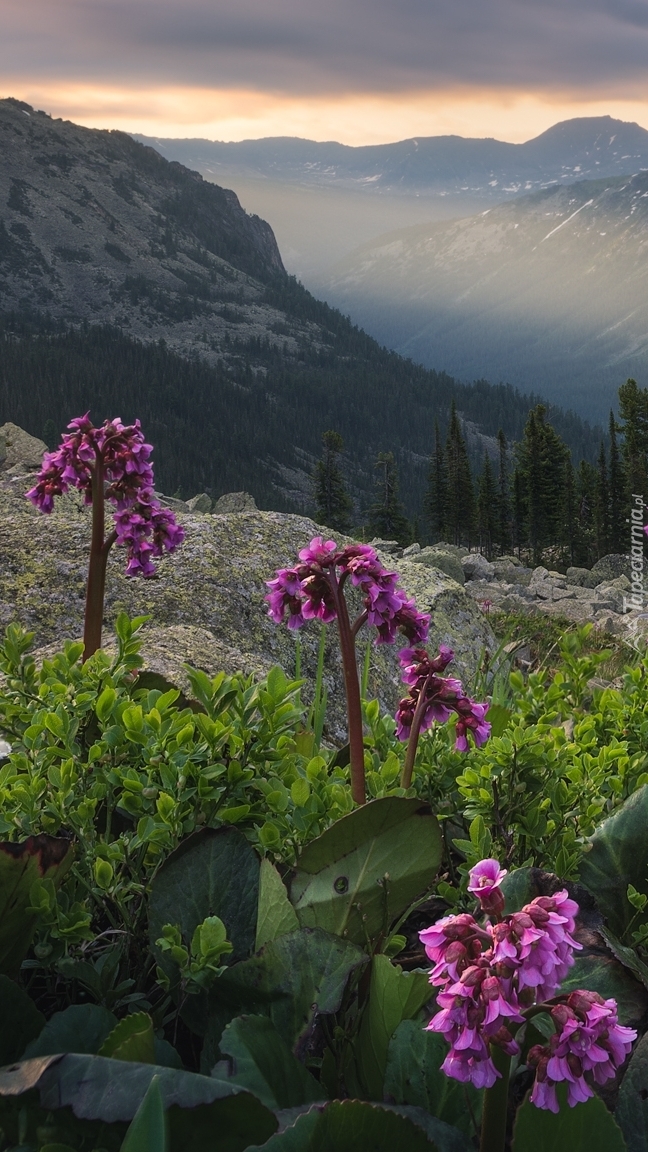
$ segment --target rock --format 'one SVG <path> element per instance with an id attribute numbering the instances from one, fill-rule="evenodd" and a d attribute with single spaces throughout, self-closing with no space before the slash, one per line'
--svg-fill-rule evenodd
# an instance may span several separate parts
<path id="1" fill-rule="evenodd" d="M 386 540 L 379 538 L 374 538 L 370 541 L 370 545 L 381 552 L 385 553 L 389 555 L 402 554 L 402 550 L 401 546 L 397 540 Z"/>
<path id="2" fill-rule="evenodd" d="M 11 469 L 22 468 L 23 474 L 40 470 L 44 453 L 48 451 L 47 445 L 43 441 L 32 436 L 16 425 L 9 422 L 0 427 L 0 467 L 3 471 Z M 1 447 L 4 441 L 4 455 Z"/>
<path id="3" fill-rule="evenodd" d="M 496 563 L 506 564 L 510 566 L 518 567 L 522 567 L 521 561 L 519 558 L 513 555 L 509 555 L 505 554 L 497 558 Z"/>
<path id="4" fill-rule="evenodd" d="M 480 580 L 478 579 L 492 580 L 495 575 L 495 567 L 481 553 L 471 553 L 461 559 L 461 563 L 466 580 Z"/>
<path id="5" fill-rule="evenodd" d="M 539 606 L 535 603 L 516 593 L 512 593 L 503 597 L 499 604 L 501 610 L 508 613 L 524 613 L 530 615 L 537 614 Z"/>
<path id="6" fill-rule="evenodd" d="M 547 582 L 549 574 L 547 569 L 542 566 L 538 566 L 533 571 L 528 585 L 529 591 L 536 595 L 540 595 L 540 588 L 547 599 L 550 595 L 547 596 Z M 551 582 L 549 582 L 549 587 L 551 586 Z"/>
<path id="7" fill-rule="evenodd" d="M 555 584 L 554 585 L 552 591 L 552 599 L 555 601 L 575 598 L 575 591 L 573 588 L 565 587 L 561 587 Z"/>
<path id="8" fill-rule="evenodd" d="M 161 505 L 174 511 L 188 513 L 190 510 L 189 506 L 186 502 L 176 498 L 167 496 L 156 492 L 155 494 Z"/>
<path id="9" fill-rule="evenodd" d="M 212 673 L 218 670 L 260 673 L 277 663 L 294 676 L 296 634 L 271 622 L 267 614 L 265 581 L 273 576 L 275 568 L 293 564 L 298 550 L 319 533 L 317 525 L 303 516 L 255 511 L 223 516 L 178 515 L 186 530 L 186 540 L 176 553 L 159 559 L 157 579 L 126 579 L 123 549 L 115 547 L 109 557 L 105 606 L 105 641 L 110 642 L 112 625 L 119 610 L 152 617 L 143 630 L 147 660 L 153 669 L 181 678 L 181 664 L 192 662 Z M 52 515 L 42 516 L 23 496 L 24 486 L 10 484 L 0 476 L 0 630 L 14 619 L 35 631 L 37 647 L 77 637 L 82 633 L 85 577 L 90 537 L 90 513 L 76 493 L 58 499 Z M 486 618 L 465 591 L 443 573 L 407 559 L 397 562 L 404 589 L 416 597 L 420 610 L 432 613 L 430 651 L 445 642 L 457 653 L 451 670 L 470 687 L 485 650 L 493 654 L 498 646 Z M 327 627 L 324 677 L 330 705 L 327 721 L 329 739 L 344 740 L 345 706 L 336 627 Z M 396 645 L 371 647 L 369 691 L 392 711 L 402 694 Z M 301 630 L 301 655 L 306 701 L 315 679 L 320 628 L 314 621 Z M 372 632 L 363 630 L 357 642 L 361 659 Z"/>
<path id="10" fill-rule="evenodd" d="M 212 509 L 212 499 L 205 493 L 200 493 L 186 502 L 190 511 L 194 513 L 209 513 Z"/>
<path id="11" fill-rule="evenodd" d="M 591 571 L 591 577 L 595 579 L 594 588 L 603 581 L 611 581 L 623 575 L 631 579 L 630 560 L 627 555 L 617 554 L 609 554 L 596 562 Z"/>
<path id="12" fill-rule="evenodd" d="M 460 559 L 469 554 L 469 549 L 463 546 L 451 544 L 441 541 L 439 541 L 428 547 L 434 550 L 455 555 Z"/>
<path id="13" fill-rule="evenodd" d="M 435 568 L 449 576 L 459 584 L 464 584 L 465 577 L 461 561 L 455 554 L 440 551 L 435 548 L 427 547 L 411 558 L 411 562 L 422 566 Z"/>
<path id="14" fill-rule="evenodd" d="M 590 576 L 590 571 L 585 568 L 571 566 L 567 568 L 566 575 L 567 583 L 570 585 L 585 587 L 585 582 Z"/>
<path id="15" fill-rule="evenodd" d="M 631 582 L 625 575 L 622 575 L 613 580 L 602 581 L 601 584 L 597 585 L 595 590 L 598 591 L 599 589 L 610 588 L 617 589 L 623 592 L 629 591 L 632 587 Z"/>
<path id="16" fill-rule="evenodd" d="M 413 556 L 421 552 L 421 547 L 419 543 L 414 543 L 403 549 L 402 554 L 403 558 L 407 558 Z"/>
<path id="17" fill-rule="evenodd" d="M 217 499 L 213 507 L 214 514 L 235 514 L 245 512 L 252 512 L 258 510 L 253 496 L 246 492 L 242 491 L 240 492 L 226 493 Z"/>
<path id="18" fill-rule="evenodd" d="M 536 609 L 543 614 L 549 616 L 567 620 L 574 623 L 584 623 L 592 619 L 591 607 L 582 601 L 569 599 L 558 601 L 541 601 L 536 603 Z"/>

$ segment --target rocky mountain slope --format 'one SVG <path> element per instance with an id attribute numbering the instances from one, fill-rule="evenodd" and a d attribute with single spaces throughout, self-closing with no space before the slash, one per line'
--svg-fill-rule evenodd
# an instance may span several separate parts
<path id="1" fill-rule="evenodd" d="M 300 511 L 312 509 L 311 475 L 325 429 L 335 426 L 346 440 L 345 469 L 360 521 L 371 498 L 376 453 L 392 449 L 399 459 L 403 494 L 411 515 L 419 513 L 436 418 L 445 426 L 451 397 L 474 428 L 475 459 L 483 459 L 482 435 L 492 438 L 501 423 L 510 439 L 519 436 L 530 402 L 512 390 L 464 387 L 444 374 L 427 371 L 386 351 L 342 315 L 316 299 L 284 271 L 271 228 L 242 209 L 235 196 L 120 133 L 89 130 L 50 117 L 14 100 L 0 101 L 0 421 L 10 421 L 39 436 L 55 437 L 71 417 L 90 408 L 96 421 L 119 413 L 126 421 L 139 417 L 158 451 L 164 488 L 188 496 L 206 488 L 214 498 L 229 490 L 248 488 L 261 506 Z M 561 419 L 577 456 L 595 454 L 596 440 L 580 422 Z"/>
<path id="2" fill-rule="evenodd" d="M 422 363 L 442 364 L 462 377 L 482 372 L 489 378 L 510 378 L 601 420 L 613 402 L 617 385 L 630 375 L 643 382 L 648 369 L 648 171 L 631 177 L 589 181 L 543 191 L 453 223 L 422 226 L 385 235 L 361 248 L 337 268 L 326 289 L 327 299 L 350 312 L 377 337 Z"/>
<path id="3" fill-rule="evenodd" d="M 631 174 L 648 167 L 648 132 L 638 125 L 604 116 L 569 120 L 555 125 L 534 139 L 518 145 L 491 139 L 467 139 L 457 136 L 422 137 L 385 144 L 360 147 L 294 138 L 271 138 L 230 143 L 197 139 L 167 139 L 136 136 L 166 157 L 200 171 L 205 178 L 235 189 L 245 207 L 271 221 L 288 268 L 302 277 L 307 285 L 317 291 L 324 270 L 359 245 L 384 232 L 417 224 L 465 216 L 532 191 L 585 179 Z"/>
<path id="4" fill-rule="evenodd" d="M 218 670 L 263 674 L 276 662 L 295 674 L 295 634 L 270 622 L 267 613 L 265 581 L 273 576 L 275 568 L 287 565 L 313 536 L 324 531 L 308 518 L 271 512 L 250 511 L 225 514 L 176 513 L 186 532 L 185 542 L 174 555 L 161 559 L 156 579 L 138 580 L 124 577 L 123 551 L 115 547 L 108 563 L 105 622 L 107 643 L 114 618 L 120 610 L 152 616 L 144 631 L 146 667 L 185 684 L 183 664 L 188 661 L 214 675 Z M 39 649 L 82 634 L 85 585 L 90 535 L 89 511 L 76 493 L 60 498 L 52 515 L 43 516 L 24 498 L 30 471 L 38 462 L 44 446 L 13 427 L 5 438 L 0 427 L 0 443 L 8 442 L 0 458 L 0 632 L 14 619 L 33 630 Z M 432 613 L 431 644 L 448 643 L 456 650 L 456 672 L 471 681 L 486 649 L 493 653 L 496 644 L 486 617 L 464 589 L 440 570 L 402 559 L 392 566 L 388 554 L 382 559 L 400 572 L 403 586 L 416 597 L 420 609 Z M 396 647 L 383 645 L 372 651 L 370 689 L 391 710 L 401 696 Z M 328 628 L 325 678 L 331 702 L 329 734 L 336 739 L 343 738 L 344 718 L 342 675 L 335 628 Z M 308 625 L 302 632 L 302 670 L 312 686 L 316 674 L 320 626 Z"/>

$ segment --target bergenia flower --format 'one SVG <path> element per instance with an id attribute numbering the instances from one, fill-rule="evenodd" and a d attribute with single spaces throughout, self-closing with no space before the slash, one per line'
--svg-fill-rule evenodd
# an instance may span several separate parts
<path id="1" fill-rule="evenodd" d="M 434 722 L 445 723 L 453 711 L 457 716 L 455 750 L 468 751 L 467 732 L 471 732 L 476 745 L 481 746 L 490 736 L 490 725 L 485 719 L 489 705 L 477 703 L 465 695 L 461 681 L 457 679 L 440 675 L 455 656 L 450 648 L 442 645 L 436 658 L 431 658 L 424 648 L 405 649 L 398 655 L 403 666 L 402 680 L 410 689 L 408 695 L 400 701 L 396 712 L 397 736 L 403 742 L 409 739 L 414 721 L 417 715 L 416 735 L 429 729 Z"/>
<path id="2" fill-rule="evenodd" d="M 566 1081 L 570 1106 L 592 1096 L 592 1084 L 602 1084 L 612 1077 L 628 1056 L 637 1032 L 619 1025 L 616 1002 L 589 991 L 575 991 L 560 997 L 559 987 L 574 963 L 574 951 L 582 947 L 573 937 L 578 906 L 565 891 L 535 898 L 520 911 L 502 917 L 503 897 L 499 887 L 505 872 L 494 859 L 486 859 L 471 869 L 469 888 L 495 922 L 486 919 L 482 926 L 471 914 L 449 915 L 419 934 L 431 963 L 430 982 L 440 989 L 437 998 L 438 1011 L 426 1027 L 443 1035 L 451 1048 L 442 1067 L 447 1076 L 489 1089 L 500 1075 L 490 1055 L 493 1044 L 512 1056 L 520 1052 L 514 1034 L 529 1010 L 540 1005 L 551 1015 L 556 1030 L 546 1046 L 538 1045 L 529 1051 L 529 1065 L 535 1069 L 536 1079 L 530 1099 L 536 1106 L 558 1112 L 556 1084 Z"/>
<path id="3" fill-rule="evenodd" d="M 75 488 L 83 493 L 86 505 L 93 504 L 94 485 L 102 484 L 102 497 L 114 505 L 115 511 L 113 540 L 127 549 L 127 576 L 155 576 L 156 570 L 152 560 L 167 551 L 172 552 L 184 539 L 184 531 L 170 510 L 162 508 L 154 493 L 154 476 L 151 461 L 152 446 L 145 442 L 139 421 L 126 427 L 119 418 L 106 420 L 101 427 L 94 427 L 87 414 L 71 421 L 59 447 L 55 452 L 45 454 L 35 485 L 25 496 L 46 515 L 53 511 L 55 497 Z"/>

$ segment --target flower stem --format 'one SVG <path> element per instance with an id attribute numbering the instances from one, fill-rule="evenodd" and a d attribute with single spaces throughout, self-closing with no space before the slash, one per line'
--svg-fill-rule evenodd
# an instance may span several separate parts
<path id="1" fill-rule="evenodd" d="M 485 1090 L 480 1145 L 480 1152 L 504 1152 L 506 1136 L 509 1082 L 511 1058 L 502 1049 L 495 1045 L 491 1045 L 490 1050 L 491 1056 L 496 1068 L 501 1075 L 492 1087 Z"/>
<path id="2" fill-rule="evenodd" d="M 400 782 L 402 788 L 406 789 L 410 787 L 412 779 L 413 771 L 426 702 L 426 695 L 429 682 L 433 674 L 429 674 L 420 692 L 413 718 Z"/>
<path id="3" fill-rule="evenodd" d="M 104 540 L 105 524 L 104 477 L 103 459 L 98 453 L 92 473 L 92 534 L 87 581 L 84 629 L 84 644 L 83 663 L 101 647 L 106 569 L 108 553 L 116 537 L 114 532 Z"/>
<path id="4" fill-rule="evenodd" d="M 353 800 L 360 805 L 366 804 L 366 792 L 364 762 L 364 748 L 361 699 L 355 648 L 355 638 L 351 628 L 346 601 L 334 573 L 330 573 L 330 582 L 335 602 L 346 694 L 350 761 L 351 789 Z"/>

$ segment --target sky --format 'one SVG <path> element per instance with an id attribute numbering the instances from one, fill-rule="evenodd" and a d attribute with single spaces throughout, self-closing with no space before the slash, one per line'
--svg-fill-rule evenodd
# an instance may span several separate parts
<path id="1" fill-rule="evenodd" d="M 162 137 L 199 137 L 228 140 L 285 135 L 360 144 L 447 133 L 522 141 L 569 117 L 607 114 L 648 127 L 648 0 L 0 0 L 0 96 L 15 96 L 51 113 L 92 127 L 115 128 Z"/>

